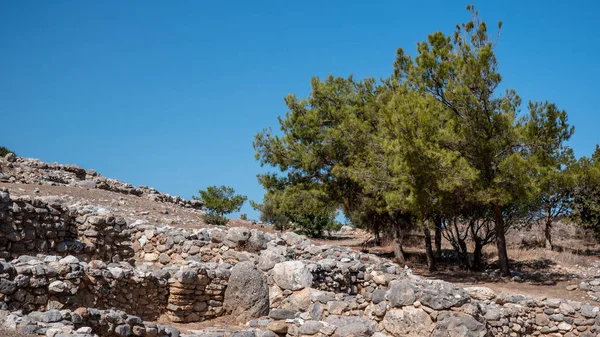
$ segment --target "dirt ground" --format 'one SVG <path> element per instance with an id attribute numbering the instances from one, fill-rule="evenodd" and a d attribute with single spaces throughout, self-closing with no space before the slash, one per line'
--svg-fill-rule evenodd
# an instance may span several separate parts
<path id="1" fill-rule="evenodd" d="M 210 227 L 203 221 L 201 212 L 195 209 L 182 207 L 171 203 L 156 202 L 143 196 L 128 195 L 99 189 L 89 189 L 77 187 L 22 184 L 0 183 L 0 188 L 8 188 L 11 195 L 21 196 L 25 195 L 34 196 L 59 196 L 73 203 L 78 203 L 105 207 L 111 213 L 118 217 L 146 220 L 152 223 L 163 224 L 190 229 Z M 228 226 L 242 226 L 250 228 L 259 228 L 264 231 L 271 231 L 270 229 L 255 225 L 251 222 L 238 219 L 231 219 Z M 38 193 L 33 192 L 37 187 Z"/>
<path id="2" fill-rule="evenodd" d="M 577 290 L 571 291 L 567 290 L 567 286 L 580 284 L 581 276 L 577 272 L 578 268 L 565 268 L 559 264 L 560 259 L 571 258 L 571 255 L 555 253 L 551 256 L 556 261 L 539 257 L 547 255 L 543 249 L 526 251 L 513 247 L 509 247 L 509 257 L 518 257 L 510 260 L 513 273 L 527 278 L 518 282 L 510 278 L 495 276 L 491 273 L 467 271 L 462 268 L 454 261 L 440 261 L 435 272 L 430 272 L 427 268 L 425 252 L 420 246 L 411 246 L 405 248 L 407 260 L 406 265 L 411 268 L 414 274 L 431 279 L 439 279 L 454 283 L 463 287 L 476 286 L 484 286 L 492 289 L 499 294 L 504 292 L 527 295 L 536 298 L 564 298 L 575 301 L 586 302 L 593 302 L 585 292 Z M 364 242 L 370 239 L 371 235 L 365 232 L 358 230 L 353 233 L 336 234 L 329 238 L 316 241 L 322 244 L 345 246 L 361 251 L 365 249 Z M 369 252 L 387 258 L 393 258 L 393 250 L 390 245 L 365 247 Z M 596 262 L 600 262 L 600 258 L 596 255 L 575 257 L 576 262 L 589 266 Z M 492 253 L 488 253 L 490 268 L 494 267 L 495 258 Z M 447 243 L 442 246 L 446 252 L 451 252 L 451 247 Z M 490 247 L 485 251 L 492 252 L 494 247 Z M 564 264 L 569 264 L 572 260 L 566 260 Z"/>

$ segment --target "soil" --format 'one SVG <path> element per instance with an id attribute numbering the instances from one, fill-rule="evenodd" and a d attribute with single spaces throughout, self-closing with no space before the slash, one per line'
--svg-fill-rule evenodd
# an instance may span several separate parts
<path id="1" fill-rule="evenodd" d="M 79 187 L 23 184 L 0 183 L 0 188 L 8 188 L 11 195 L 21 196 L 25 195 L 34 196 L 59 196 L 73 203 L 79 202 L 83 205 L 92 205 L 104 207 L 117 217 L 146 220 L 152 223 L 166 224 L 171 226 L 192 229 L 211 227 L 202 220 L 202 212 L 195 209 L 182 207 L 175 204 L 159 202 L 143 197 L 118 193 L 100 189 L 88 189 Z M 228 226 L 241 226 L 251 228 L 259 228 L 264 231 L 272 231 L 271 229 L 255 225 L 251 222 L 238 219 L 231 219 Z M 34 193 L 36 187 L 38 192 Z"/>
<path id="2" fill-rule="evenodd" d="M 494 276 L 488 273 L 468 271 L 463 269 L 454 261 L 441 261 L 435 272 L 430 272 L 427 268 L 425 252 L 420 246 L 404 248 L 407 258 L 406 265 L 411 268 L 414 274 L 430 279 L 439 279 L 454 283 L 463 287 L 478 286 L 488 287 L 498 293 L 510 293 L 526 295 L 535 298 L 563 298 L 580 302 L 597 304 L 590 299 L 585 292 L 577 290 L 568 291 L 566 286 L 579 284 L 581 278 L 571 270 L 550 264 L 545 261 L 519 261 L 511 260 L 511 268 L 515 273 L 527 275 L 527 281 L 516 281 L 511 278 Z M 356 230 L 353 232 L 336 234 L 326 239 L 314 240 L 321 244 L 344 246 L 350 247 L 358 251 L 365 251 L 365 248 L 370 253 L 384 257 L 393 258 L 393 249 L 390 245 L 376 246 L 365 246 L 366 241 L 372 239 L 370 234 L 360 230 Z M 599 261 L 598 256 L 586 256 L 591 261 Z M 451 251 L 450 247 L 445 247 L 447 251 Z"/>

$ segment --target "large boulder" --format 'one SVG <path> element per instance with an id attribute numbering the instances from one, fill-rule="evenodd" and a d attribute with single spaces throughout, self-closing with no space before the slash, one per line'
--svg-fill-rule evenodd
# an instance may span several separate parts
<path id="1" fill-rule="evenodd" d="M 487 333 L 485 325 L 475 320 L 472 316 L 461 313 L 444 311 L 439 313 L 434 331 L 432 337 L 485 337 Z"/>
<path id="2" fill-rule="evenodd" d="M 433 323 L 429 315 L 423 310 L 419 308 L 409 307 L 405 307 L 402 309 L 393 309 L 387 312 L 382 322 L 384 329 L 394 336 L 399 337 L 417 337 L 426 336 L 430 333 L 430 328 Z"/>
<path id="3" fill-rule="evenodd" d="M 415 292 L 417 288 L 407 280 L 394 280 L 390 282 L 389 290 L 385 294 L 385 298 L 390 301 L 391 306 L 396 307 L 400 307 L 404 306 L 411 305 L 416 301 L 416 296 Z"/>
<path id="4" fill-rule="evenodd" d="M 291 290 L 293 291 L 302 289 L 311 286 L 313 281 L 313 277 L 307 266 L 300 261 L 286 261 L 284 262 L 278 263 L 273 267 L 272 274 L 274 282 L 281 288 L 285 290 Z"/>
<path id="5" fill-rule="evenodd" d="M 268 315 L 269 311 L 269 290 L 266 276 L 260 271 L 255 268 L 253 262 L 245 261 L 237 264 L 232 268 L 231 275 L 228 282 L 228 286 L 225 292 L 223 305 L 225 310 L 239 321 L 246 321 L 263 316 Z"/>

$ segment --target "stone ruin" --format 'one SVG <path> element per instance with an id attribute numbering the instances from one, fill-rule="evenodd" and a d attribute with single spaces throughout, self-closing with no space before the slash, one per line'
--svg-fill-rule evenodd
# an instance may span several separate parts
<path id="1" fill-rule="evenodd" d="M 600 332 L 600 307 L 562 299 L 538 299 L 512 294 L 497 294 L 485 287 L 460 288 L 448 282 L 422 279 L 388 260 L 342 247 L 319 245 L 293 233 L 267 233 L 257 229 L 216 227 L 189 230 L 135 220 L 117 218 L 109 214 L 94 212 L 94 208 L 69 205 L 59 198 L 47 197 L 11 196 L 5 188 L 0 191 L 0 323 L 3 327 L 29 334 L 53 337 L 129 336 L 150 337 L 206 336 L 215 337 L 265 337 L 436 336 L 598 336 Z M 229 327 L 187 328 L 185 324 L 212 320 L 223 316 L 231 323 Z"/>

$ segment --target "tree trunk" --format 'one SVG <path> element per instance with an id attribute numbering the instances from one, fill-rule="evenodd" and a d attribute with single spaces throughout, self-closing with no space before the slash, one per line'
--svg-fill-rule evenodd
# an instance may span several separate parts
<path id="1" fill-rule="evenodd" d="M 545 248 L 549 250 L 553 250 L 554 248 L 552 241 L 552 237 L 551 233 L 552 227 L 552 221 L 549 213 L 548 213 L 545 224 L 544 234 L 545 236 Z"/>
<path id="2" fill-rule="evenodd" d="M 498 257 L 499 264 L 501 276 L 509 276 L 511 275 L 510 271 L 506 245 L 504 226 L 504 221 L 502 213 L 501 206 L 497 203 L 494 205 L 495 209 L 495 226 L 496 242 Z"/>
<path id="3" fill-rule="evenodd" d="M 402 265 L 406 262 L 404 254 L 402 247 L 403 243 L 403 234 L 402 228 L 399 222 L 394 221 L 392 225 L 393 239 L 393 244 L 395 259 L 397 263 Z"/>
<path id="4" fill-rule="evenodd" d="M 438 261 L 441 257 L 441 253 L 442 229 L 442 223 L 441 219 L 436 219 L 435 222 L 435 235 L 434 233 L 435 247 L 436 251 L 435 252 L 435 256 Z"/>
<path id="5" fill-rule="evenodd" d="M 425 243 L 427 262 L 429 272 L 430 271 L 434 271 L 436 270 L 435 263 L 435 259 L 432 246 L 431 240 L 431 236 L 429 228 L 426 226 L 424 226 L 423 230 L 425 238 Z"/>
<path id="6" fill-rule="evenodd" d="M 460 250 L 459 254 L 461 257 L 463 261 L 463 263 L 466 269 L 472 269 L 472 267 L 471 262 L 469 258 L 468 249 L 465 240 L 462 240 L 458 239 L 458 242 Z"/>
<path id="7" fill-rule="evenodd" d="M 375 246 L 381 246 L 381 242 L 380 227 L 378 223 L 376 224 L 375 224 L 373 228 L 374 238 L 375 243 L 374 241 Z"/>
<path id="8" fill-rule="evenodd" d="M 483 265 L 482 257 L 482 253 L 483 245 L 480 240 L 476 239 L 475 240 L 475 245 L 473 253 L 473 260 L 472 269 L 477 271 L 482 269 Z"/>

